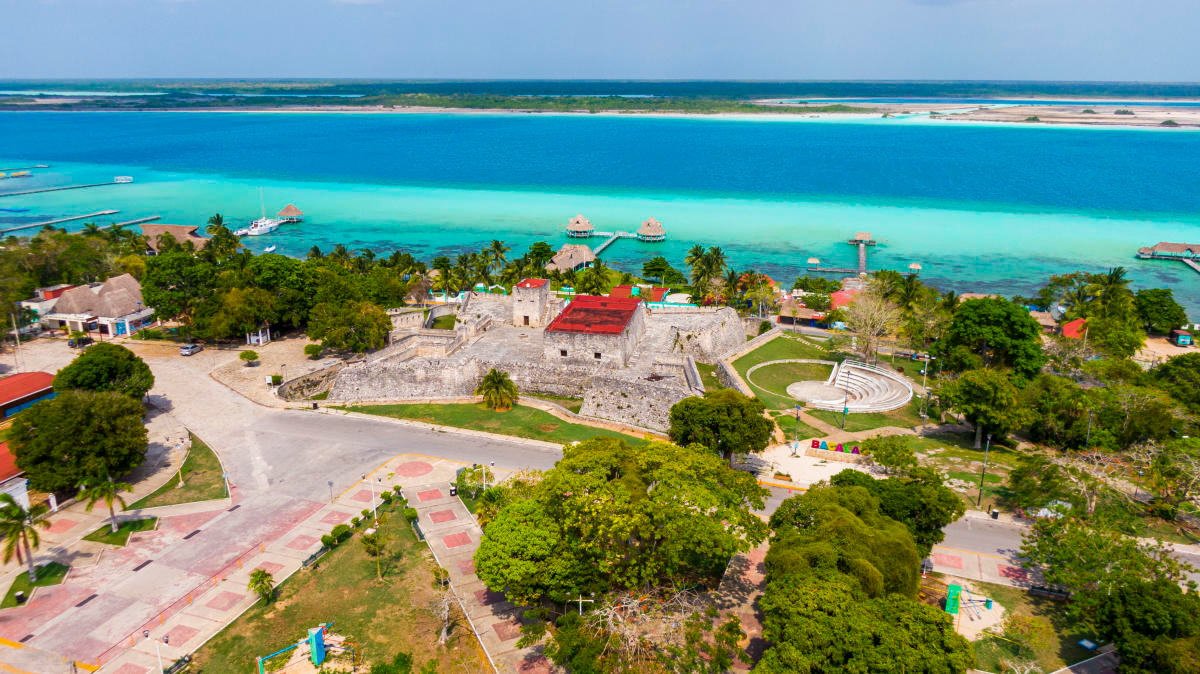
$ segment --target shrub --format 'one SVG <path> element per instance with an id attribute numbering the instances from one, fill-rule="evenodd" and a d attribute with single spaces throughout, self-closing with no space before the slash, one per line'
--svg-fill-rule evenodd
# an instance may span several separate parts
<path id="1" fill-rule="evenodd" d="M 381 500 L 385 503 L 391 503 L 393 496 L 391 491 L 385 491 L 380 494 Z"/>
<path id="2" fill-rule="evenodd" d="M 360 513 L 361 517 L 365 519 L 366 518 L 370 515 L 371 511 L 370 509 L 365 508 L 363 509 L 362 509 Z"/>
<path id="3" fill-rule="evenodd" d="M 360 517 L 356 516 L 351 519 L 351 525 L 352 527 L 356 527 L 359 525 L 360 521 Z"/>
<path id="4" fill-rule="evenodd" d="M 761 335 L 767 332 L 771 329 L 772 325 L 769 321 L 764 320 L 760 322 L 758 330 L 758 334 Z"/>
<path id="5" fill-rule="evenodd" d="M 322 546 L 328 549 L 332 549 L 336 546 L 338 542 L 336 538 L 330 534 L 326 534 L 321 536 L 321 540 Z"/>
<path id="6" fill-rule="evenodd" d="M 271 377 L 272 384 L 277 386 L 282 383 L 282 376 L 274 373 Z"/>
<path id="7" fill-rule="evenodd" d="M 258 361 L 259 357 L 255 351 L 251 350 L 247 350 L 239 353 L 239 358 L 248 366 L 257 361 Z"/>
<path id="8" fill-rule="evenodd" d="M 1127 109 L 1119 109 L 1113 112 L 1116 115 L 1126 115 L 1130 116 L 1134 115 L 1134 111 Z"/>
<path id="9" fill-rule="evenodd" d="M 318 360 L 321 356 L 323 349 L 322 345 L 318 344 L 309 344 L 304 347 L 303 351 L 306 356 L 313 360 Z"/>
<path id="10" fill-rule="evenodd" d="M 368 674 L 410 674 L 412 671 L 413 659 L 410 654 L 403 652 L 398 652 L 391 663 L 377 663 L 372 665 Z"/>
<path id="11" fill-rule="evenodd" d="M 407 506 L 404 510 L 404 515 L 409 522 L 413 522 L 417 520 L 419 516 L 417 510 Z"/>
<path id="12" fill-rule="evenodd" d="M 339 543 L 349 537 L 352 533 L 351 528 L 345 524 L 337 524 L 331 531 L 331 536 Z"/>
<path id="13" fill-rule="evenodd" d="M 1030 122 L 1040 122 L 1040 118 L 1037 116 L 1029 116 L 1023 121 Z"/>
<path id="14" fill-rule="evenodd" d="M 1173 127 L 1179 126 L 1178 123 L 1173 120 L 1168 119 L 1161 122 L 1160 126 Z"/>

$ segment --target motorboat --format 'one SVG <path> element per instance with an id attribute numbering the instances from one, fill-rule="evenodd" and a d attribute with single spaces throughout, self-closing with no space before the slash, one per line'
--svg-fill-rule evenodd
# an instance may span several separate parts
<path id="1" fill-rule="evenodd" d="M 258 236 L 268 234 L 272 232 L 283 224 L 284 220 L 276 218 L 269 218 L 265 216 L 265 207 L 262 200 L 262 190 L 260 186 L 260 201 L 261 217 L 251 222 L 249 226 L 235 231 L 234 234 L 238 236 Z"/>
<path id="2" fill-rule="evenodd" d="M 274 244 L 268 246 L 264 249 L 264 253 L 274 253 L 277 248 L 278 247 Z"/>
<path id="3" fill-rule="evenodd" d="M 131 183 L 134 181 L 132 176 L 117 176 L 113 179 L 115 183 Z"/>

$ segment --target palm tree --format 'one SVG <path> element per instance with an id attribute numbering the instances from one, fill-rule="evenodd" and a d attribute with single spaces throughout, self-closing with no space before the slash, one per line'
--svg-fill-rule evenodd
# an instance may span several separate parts
<path id="1" fill-rule="evenodd" d="M 723 279 L 726 304 L 733 307 L 738 298 L 741 282 L 742 274 L 730 266 L 726 272 L 724 279 Z"/>
<path id="2" fill-rule="evenodd" d="M 960 302 L 960 298 L 956 292 L 952 290 L 947 290 L 942 296 L 942 306 L 952 314 L 955 312 Z"/>
<path id="3" fill-rule="evenodd" d="M 598 258 L 593 265 L 582 272 L 579 276 L 576 292 L 580 294 L 593 295 L 603 295 L 609 291 L 609 268 Z"/>
<path id="4" fill-rule="evenodd" d="M 685 259 L 685 264 L 689 267 L 695 267 L 705 257 L 705 250 L 703 246 L 699 244 L 696 244 L 689 250 Z"/>
<path id="5" fill-rule="evenodd" d="M 206 233 L 212 234 L 225 226 L 224 220 L 221 213 L 216 213 L 207 219 Z"/>
<path id="6" fill-rule="evenodd" d="M 710 271 L 716 276 L 722 273 L 727 263 L 726 256 L 723 250 L 717 246 L 711 246 L 705 254 L 705 258 L 708 264 Z"/>
<path id="7" fill-rule="evenodd" d="M 256 593 L 265 603 L 270 602 L 274 595 L 275 583 L 272 574 L 264 569 L 259 568 L 252 571 L 249 577 L 247 589 Z"/>
<path id="8" fill-rule="evenodd" d="M 507 261 L 507 254 L 512 248 L 505 245 L 503 241 L 497 240 L 492 240 L 485 254 L 489 257 L 495 268 L 501 269 Z"/>
<path id="9" fill-rule="evenodd" d="M 97 224 L 93 222 L 86 223 L 80 233 L 82 236 L 98 236 L 103 234 L 104 230 L 101 230 Z"/>
<path id="10" fill-rule="evenodd" d="M 916 275 L 907 275 L 901 280 L 898 286 L 895 287 L 893 299 L 907 312 L 914 306 L 919 299 L 924 288 L 923 284 Z"/>
<path id="11" fill-rule="evenodd" d="M 0 493 L 0 532 L 4 537 L 3 562 L 7 563 L 15 553 L 19 560 L 23 549 L 28 567 L 28 576 L 31 584 L 36 581 L 36 571 L 33 558 L 33 551 L 41 544 L 37 528 L 47 529 L 52 525 L 49 521 L 36 519 L 49 510 L 44 504 L 33 505 L 27 510 L 9 493 Z"/>
<path id="12" fill-rule="evenodd" d="M 119 530 L 115 514 L 114 503 L 120 503 L 123 509 L 127 507 L 125 500 L 119 494 L 123 491 L 129 491 L 132 487 L 129 483 L 121 482 L 114 482 L 110 477 L 105 480 L 99 481 L 93 485 L 83 484 L 79 493 L 79 498 L 87 500 L 87 504 L 85 510 L 90 512 L 96 503 L 104 502 L 110 513 L 110 529 L 114 534 Z"/>
<path id="13" fill-rule="evenodd" d="M 507 411 L 515 404 L 519 396 L 517 388 L 507 373 L 499 371 L 493 368 L 483 377 L 474 395 L 481 395 L 486 406 L 495 411 Z"/>

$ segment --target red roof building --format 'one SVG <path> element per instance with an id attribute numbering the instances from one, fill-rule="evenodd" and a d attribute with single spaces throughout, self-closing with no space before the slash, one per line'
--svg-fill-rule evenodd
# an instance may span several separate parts
<path id="1" fill-rule="evenodd" d="M 613 288 L 609 295 L 610 298 L 631 298 L 636 297 L 648 302 L 661 302 L 666 295 L 670 292 L 670 288 L 661 288 L 657 287 L 649 288 L 643 288 L 638 286 L 626 285 L 618 285 Z"/>
<path id="2" fill-rule="evenodd" d="M 0 380 L 0 419 L 5 419 L 39 401 L 53 396 L 52 384 L 53 380 L 53 375 L 43 372 L 17 373 Z"/>
<path id="3" fill-rule="evenodd" d="M 1063 324 L 1062 329 L 1062 334 L 1066 337 L 1074 339 L 1083 339 L 1086 333 L 1087 319 L 1080 318 Z"/>
<path id="4" fill-rule="evenodd" d="M 852 290 L 840 290 L 835 292 L 831 293 L 831 310 L 847 305 L 852 301 L 857 292 Z"/>
<path id="5" fill-rule="evenodd" d="M 543 287 L 549 283 L 549 281 L 545 279 L 527 278 L 519 282 L 515 287 L 521 288 L 534 289 Z"/>
<path id="6" fill-rule="evenodd" d="M 603 297 L 581 295 L 575 297 L 572 301 L 546 328 L 546 332 L 557 332 L 608 335 L 621 334 L 630 323 L 640 307 L 642 300 L 637 298 Z"/>
<path id="7" fill-rule="evenodd" d="M 8 444 L 4 442 L 0 442 L 0 484 L 23 473 L 17 466 L 15 457 L 9 448 Z"/>

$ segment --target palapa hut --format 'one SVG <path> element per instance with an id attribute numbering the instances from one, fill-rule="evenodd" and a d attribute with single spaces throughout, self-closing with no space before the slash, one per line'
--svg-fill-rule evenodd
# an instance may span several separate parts
<path id="1" fill-rule="evenodd" d="M 196 250 L 203 248 L 209 240 L 198 233 L 199 226 L 190 225 L 153 224 L 145 223 L 140 226 L 143 234 L 146 238 L 147 252 L 152 255 L 158 255 L 162 235 L 167 235 L 180 245 L 191 242 Z"/>
<path id="2" fill-rule="evenodd" d="M 546 266 L 546 271 L 556 271 L 565 272 L 569 270 L 578 270 L 589 266 L 595 261 L 596 257 L 592 251 L 587 245 L 579 244 L 565 244 Z"/>
<path id="3" fill-rule="evenodd" d="M 637 239 L 641 241 L 652 242 L 660 242 L 665 240 L 666 233 L 661 223 L 653 217 L 649 217 L 636 232 Z"/>
<path id="4" fill-rule="evenodd" d="M 277 217 L 288 223 L 302 222 L 304 213 L 294 205 L 290 203 L 277 213 Z"/>
<path id="5" fill-rule="evenodd" d="M 581 214 L 578 214 L 570 220 L 566 228 L 568 237 L 577 238 L 588 238 L 594 235 L 594 228 L 588 219 Z"/>

